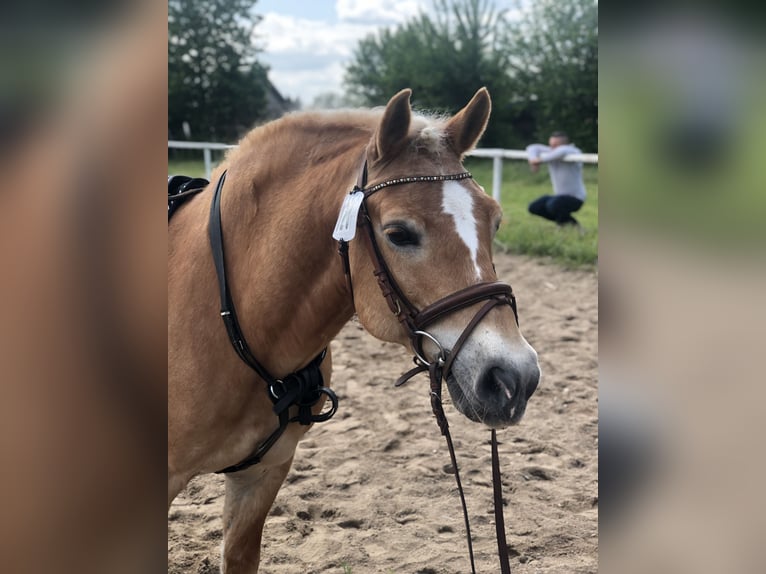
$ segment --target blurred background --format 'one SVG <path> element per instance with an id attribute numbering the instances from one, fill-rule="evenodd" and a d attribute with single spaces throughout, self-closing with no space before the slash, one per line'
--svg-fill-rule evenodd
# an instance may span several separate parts
<path id="1" fill-rule="evenodd" d="M 0 476 L 0 569 L 5 572 L 122 573 L 161 571 L 165 560 L 166 506 L 166 223 L 160 188 L 166 167 L 167 65 L 166 6 L 152 2 L 32 2 L 4 3 L 0 20 L 0 171 L 4 187 L 0 195 Z"/>
<path id="2" fill-rule="evenodd" d="M 762 354 L 764 342 L 764 221 L 766 182 L 760 166 L 766 127 L 763 12 L 754 4 L 702 2 L 601 5 L 599 54 L 600 144 L 604 158 L 606 190 L 600 215 L 599 280 L 600 314 L 600 567 L 605 572 L 755 572 L 763 569 L 759 541 L 764 530 L 763 461 L 761 454 L 763 389 Z"/>

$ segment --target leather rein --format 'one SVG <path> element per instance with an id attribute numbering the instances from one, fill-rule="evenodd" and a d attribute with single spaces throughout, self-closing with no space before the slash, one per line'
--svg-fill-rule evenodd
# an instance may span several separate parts
<path id="1" fill-rule="evenodd" d="M 476 573 L 468 513 L 453 444 L 442 402 L 442 384 L 450 374 L 455 359 L 470 335 L 486 315 L 494 308 L 501 305 L 509 305 L 512 309 L 518 326 L 518 315 L 515 297 L 510 285 L 499 281 L 478 283 L 450 294 L 420 310 L 409 301 L 388 267 L 378 245 L 367 205 L 367 198 L 387 187 L 413 183 L 451 181 L 471 178 L 469 171 L 448 175 L 402 177 L 387 180 L 367 187 L 367 163 L 366 158 L 356 184 L 346 200 L 353 205 L 358 205 L 358 214 L 353 214 L 346 223 L 346 233 L 341 229 L 346 203 L 344 202 L 334 236 L 337 241 L 350 295 L 354 299 L 348 248 L 349 237 L 353 238 L 356 230 L 349 231 L 350 224 L 361 229 L 364 243 L 372 263 L 379 287 L 391 311 L 406 330 L 413 350 L 416 367 L 401 376 L 394 386 L 401 386 L 418 373 L 428 373 L 430 380 L 430 397 L 432 410 L 442 434 L 446 440 L 461 501 L 472 573 Z M 504 523 L 502 491 L 496 431 L 491 429 L 491 442 L 494 506 L 498 552 L 502 574 L 511 574 Z M 435 337 L 425 329 L 448 314 L 484 302 L 449 351 Z M 429 361 L 423 349 L 423 340 L 428 340 L 437 348 L 437 355 Z"/>

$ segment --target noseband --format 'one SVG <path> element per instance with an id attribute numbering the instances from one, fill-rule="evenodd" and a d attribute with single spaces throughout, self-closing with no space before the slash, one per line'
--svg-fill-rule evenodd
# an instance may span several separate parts
<path id="1" fill-rule="evenodd" d="M 429 373 L 431 406 L 438 425 L 447 442 L 462 504 L 472 571 L 475 574 L 474 558 L 467 510 L 453 445 L 442 403 L 442 382 L 448 378 L 456 357 L 476 327 L 493 308 L 502 305 L 510 305 L 518 326 L 516 301 L 511 286 L 503 282 L 481 282 L 459 290 L 432 303 L 421 310 L 411 303 L 389 269 L 378 245 L 367 205 L 367 198 L 385 188 L 403 184 L 464 180 L 472 177 L 469 172 L 446 175 L 414 176 L 390 179 L 367 187 L 367 163 L 366 157 L 356 184 L 344 202 L 333 237 L 337 240 L 349 291 L 353 302 L 354 294 L 348 250 L 348 241 L 353 238 L 357 229 L 361 228 L 367 252 L 373 264 L 375 277 L 389 308 L 406 330 L 414 355 L 416 367 L 401 376 L 396 383 L 397 388 L 419 373 Z M 511 574 L 504 525 L 502 497 L 496 434 L 494 428 L 491 432 L 493 481 L 497 540 L 502 574 Z M 484 301 L 450 350 L 446 348 L 426 329 L 445 316 Z M 429 360 L 422 346 L 427 339 L 436 347 L 436 355 Z"/>

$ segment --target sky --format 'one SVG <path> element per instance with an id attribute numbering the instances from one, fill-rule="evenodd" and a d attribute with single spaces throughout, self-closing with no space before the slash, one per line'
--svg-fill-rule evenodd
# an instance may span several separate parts
<path id="1" fill-rule="evenodd" d="M 256 28 L 254 41 L 265 50 L 259 56 L 261 61 L 270 66 L 269 78 L 284 97 L 299 98 L 304 107 L 310 105 L 317 95 L 328 92 L 343 93 L 342 82 L 345 64 L 349 62 L 358 41 L 381 27 L 394 26 L 418 14 L 420 9 L 427 12 L 432 9 L 432 0 L 258 0 L 254 12 L 264 17 Z M 496 8 L 510 8 L 515 0 L 495 0 Z"/>

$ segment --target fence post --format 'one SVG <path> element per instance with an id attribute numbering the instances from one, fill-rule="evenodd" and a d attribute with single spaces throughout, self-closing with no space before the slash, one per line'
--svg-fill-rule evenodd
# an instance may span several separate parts
<path id="1" fill-rule="evenodd" d="M 212 167 L 211 152 L 210 148 L 206 147 L 203 150 L 204 161 L 205 171 L 205 178 L 210 179 L 212 171 Z"/>
<path id="2" fill-rule="evenodd" d="M 493 169 L 492 192 L 492 197 L 500 204 L 501 196 L 502 174 L 502 164 L 503 158 L 499 155 L 495 155 L 493 158 Z"/>

